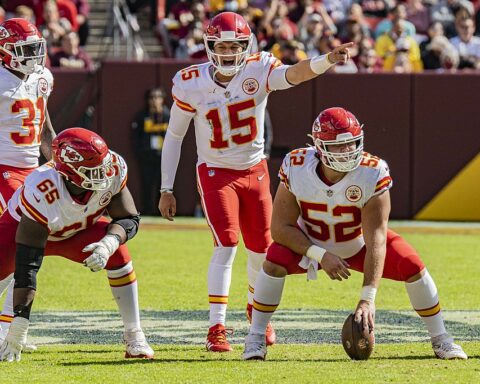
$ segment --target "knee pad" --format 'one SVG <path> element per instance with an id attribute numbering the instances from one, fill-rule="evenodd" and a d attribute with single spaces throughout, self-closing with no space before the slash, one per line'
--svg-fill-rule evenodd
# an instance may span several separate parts
<path id="1" fill-rule="evenodd" d="M 235 256 L 237 248 L 236 246 L 232 247 L 215 247 L 214 250 L 210 263 L 214 264 L 222 265 L 226 266 L 230 266 L 234 264 L 233 263 Z"/>

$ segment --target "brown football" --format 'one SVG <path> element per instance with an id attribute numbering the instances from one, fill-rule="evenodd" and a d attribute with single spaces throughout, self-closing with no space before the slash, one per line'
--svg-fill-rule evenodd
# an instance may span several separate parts
<path id="1" fill-rule="evenodd" d="M 373 352 L 375 341 L 375 337 L 373 332 L 363 331 L 361 324 L 356 323 L 354 319 L 354 314 L 352 313 L 347 318 L 344 323 L 342 330 L 342 343 L 345 350 L 349 357 L 354 360 L 367 360 Z"/>

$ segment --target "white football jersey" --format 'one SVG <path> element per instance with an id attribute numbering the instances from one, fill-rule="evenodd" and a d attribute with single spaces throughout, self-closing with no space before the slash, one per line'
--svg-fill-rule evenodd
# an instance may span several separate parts
<path id="1" fill-rule="evenodd" d="M 321 180 L 316 171 L 319 160 L 314 147 L 293 150 L 285 158 L 279 172 L 280 180 L 289 191 L 294 194 L 302 213 L 296 222 L 313 243 L 342 258 L 348 258 L 356 254 L 365 244 L 362 232 L 361 221 L 361 210 L 371 197 L 379 194 L 392 187 L 392 182 L 387 164 L 384 160 L 364 152 L 362 160 L 359 167 L 345 175 L 342 180 L 333 185 L 329 186 Z"/>
<path id="2" fill-rule="evenodd" d="M 45 68 L 41 74 L 32 74 L 28 76 L 27 80 L 23 81 L 0 65 L 0 164 L 23 168 L 32 168 L 38 166 L 41 131 L 45 120 L 47 100 L 53 88 L 53 77 L 49 69 Z"/>
<path id="3" fill-rule="evenodd" d="M 119 193 L 127 183 L 127 166 L 122 157 L 111 151 L 115 173 L 111 185 L 108 189 L 100 191 L 93 191 L 88 201 L 84 204 L 76 202 L 71 196 L 60 173 L 54 169 L 53 163 L 49 162 L 41 166 L 28 175 L 23 186 L 17 190 L 9 201 L 8 208 L 11 215 L 19 221 L 22 214 L 48 227 L 49 233 L 48 240 L 57 241 L 68 238 L 94 224 L 104 213 L 113 196 Z"/>
<path id="4" fill-rule="evenodd" d="M 268 78 L 272 70 L 283 64 L 269 53 L 261 52 L 248 57 L 246 65 L 228 84 L 225 88 L 214 81 L 209 72 L 211 66 L 209 62 L 198 65 L 194 65 L 177 72 L 173 79 L 172 93 L 177 106 L 186 114 L 193 116 L 194 120 L 198 159 L 198 163 L 205 163 L 209 166 L 241 170 L 246 169 L 256 164 L 264 158 L 264 128 L 265 110 L 268 96 L 271 91 L 268 87 Z"/>

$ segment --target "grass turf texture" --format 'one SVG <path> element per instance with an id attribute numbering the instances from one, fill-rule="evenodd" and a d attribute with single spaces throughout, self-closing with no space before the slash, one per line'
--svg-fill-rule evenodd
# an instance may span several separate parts
<path id="1" fill-rule="evenodd" d="M 129 244 L 139 284 L 140 305 L 143 310 L 204 310 L 208 308 L 207 271 L 212 248 L 211 233 L 206 230 L 155 230 L 150 228 L 140 232 Z M 477 270 L 477 258 L 480 253 L 480 235 L 415 234 L 405 233 L 404 237 L 417 249 L 438 287 L 442 309 L 480 309 L 480 282 L 473 272 Z M 93 273 L 83 266 L 58 257 L 46 257 L 39 275 L 38 291 L 33 311 L 70 310 L 116 310 L 116 304 L 112 298 L 105 271 Z M 362 275 L 353 271 L 349 281 L 332 281 L 321 271 L 318 280 L 307 282 L 305 275 L 288 277 L 280 308 L 304 308 L 353 309 L 357 303 L 362 282 Z M 241 310 L 246 306 L 247 283 L 245 250 L 240 245 L 234 265 L 228 308 Z M 410 304 L 403 283 L 386 280 L 382 280 L 376 301 L 378 309 L 410 309 Z"/>
<path id="2" fill-rule="evenodd" d="M 411 344 L 381 345 L 369 361 L 355 362 L 348 360 L 341 346 L 321 345 L 279 345 L 270 349 L 267 362 L 250 361 L 246 362 L 240 360 L 241 346 L 236 346 L 232 354 L 215 354 L 205 352 L 203 348 L 198 346 L 163 346 L 155 348 L 156 357 L 154 361 L 122 360 L 123 351 L 122 347 L 81 345 L 54 347 L 43 347 L 41 352 L 26 355 L 20 364 L 1 364 L 2 377 L 10 382 L 21 383 L 104 383 L 114 381 L 118 383 L 236 383 L 254 382 L 263 383 L 317 383 L 321 382 L 336 383 L 465 383 L 477 383 L 480 374 L 479 357 L 480 343 L 465 343 L 465 351 L 474 357 L 467 361 L 440 361 L 432 356 L 429 344 Z"/>
<path id="3" fill-rule="evenodd" d="M 466 383 L 477 382 L 480 377 L 480 342 L 461 342 L 471 360 L 445 362 L 434 358 L 429 343 L 378 344 L 371 360 L 364 362 L 350 362 L 339 344 L 278 345 L 270 349 L 267 362 L 240 362 L 242 345 L 236 344 L 234 354 L 207 354 L 200 345 L 155 345 L 156 360 L 152 362 L 144 361 L 127 361 L 123 359 L 124 348 L 120 343 L 121 330 L 117 329 L 112 340 L 119 340 L 117 345 L 44 345 L 34 354 L 24 354 L 21 364 L 0 364 L 1 376 L 15 383 L 44 383 L 77 382 L 102 383 L 114 380 L 119 383 L 136 382 L 174 383 L 185 382 L 217 383 L 260 382 L 294 382 L 304 383 L 326 381 L 334 383 L 358 382 L 373 383 L 398 382 L 420 383 L 431 382 Z M 206 276 L 212 245 L 209 231 L 201 228 L 194 230 L 145 227 L 129 245 L 139 282 L 141 308 L 145 311 L 166 311 L 173 310 L 196 311 L 205 311 L 205 329 L 208 321 Z M 480 252 L 480 238 L 478 234 L 414 233 L 410 230 L 399 228 L 399 232 L 418 250 L 437 284 L 443 309 L 474 310 L 480 308 L 479 279 L 473 271 L 477 270 L 476 257 Z M 116 311 L 116 305 L 111 295 L 105 272 L 93 273 L 81 266 L 60 258 L 47 257 L 39 275 L 39 288 L 33 312 L 56 311 Z M 307 282 L 304 275 L 288 277 L 280 310 L 304 308 L 345 311 L 353 308 L 357 302 L 363 275 L 356 273 L 346 282 L 332 282 L 321 272 L 318 281 Z M 377 298 L 377 308 L 383 310 L 410 310 L 410 304 L 402 283 L 383 280 Z M 229 305 L 230 309 L 243 310 L 246 303 L 246 252 L 240 247 L 234 266 Z M 426 331 L 421 325 L 418 332 L 425 337 Z M 50 335 L 54 335 L 55 324 L 51 323 Z"/>

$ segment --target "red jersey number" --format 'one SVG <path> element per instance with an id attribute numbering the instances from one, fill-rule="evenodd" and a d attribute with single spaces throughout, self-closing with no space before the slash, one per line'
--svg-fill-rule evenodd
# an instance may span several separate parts
<path id="1" fill-rule="evenodd" d="M 253 141 L 257 135 L 258 130 L 255 115 L 251 116 L 240 118 L 240 112 L 255 108 L 255 99 L 250 99 L 238 103 L 227 105 L 228 116 L 230 123 L 230 129 L 233 130 L 247 127 L 251 130 L 247 134 L 237 133 L 231 135 L 229 140 L 238 145 L 245 144 Z M 212 137 L 210 141 L 211 148 L 218 149 L 224 149 L 229 147 L 229 141 L 223 137 L 223 129 L 219 109 L 216 108 L 209 111 L 206 116 L 212 127 Z"/>
<path id="2" fill-rule="evenodd" d="M 29 99 L 16 100 L 12 105 L 11 108 L 12 113 L 16 114 L 21 113 L 22 110 L 27 110 L 28 115 L 22 119 L 22 128 L 28 130 L 28 133 L 18 132 L 11 133 L 11 139 L 18 145 L 25 145 L 40 144 L 41 139 L 40 138 L 41 132 L 45 119 L 45 101 L 43 97 L 39 97 L 35 104 Z M 34 122 L 38 110 L 39 116 L 39 124 L 35 126 Z"/>

